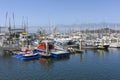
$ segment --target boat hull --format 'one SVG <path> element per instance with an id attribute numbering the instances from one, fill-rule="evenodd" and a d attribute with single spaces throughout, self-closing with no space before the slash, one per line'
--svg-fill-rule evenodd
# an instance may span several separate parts
<path id="1" fill-rule="evenodd" d="M 23 54 L 19 54 L 12 56 L 21 60 L 31 60 L 41 58 L 41 56 L 40 55 L 28 56 L 23 56 Z"/>
<path id="2" fill-rule="evenodd" d="M 66 57 L 69 56 L 70 53 L 68 52 L 51 52 L 51 56 L 54 58 L 62 57 Z"/>

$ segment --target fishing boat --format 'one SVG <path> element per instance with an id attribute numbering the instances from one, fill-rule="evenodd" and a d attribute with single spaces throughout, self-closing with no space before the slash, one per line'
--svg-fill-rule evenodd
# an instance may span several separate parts
<path id="1" fill-rule="evenodd" d="M 39 54 L 43 57 L 59 57 L 68 56 L 69 54 L 70 53 L 64 50 L 64 49 L 60 47 L 60 44 L 59 46 L 55 44 L 54 45 L 50 42 L 52 41 L 47 40 L 43 40 L 45 41 L 42 41 L 40 45 L 39 45 L 37 50 L 36 48 L 36 52 L 38 52 L 38 54 Z"/>
<path id="2" fill-rule="evenodd" d="M 43 57 L 46 57 L 47 58 L 51 56 L 50 51 L 50 50 L 54 48 L 54 47 L 51 41 L 47 40 L 43 40 L 45 41 L 42 41 L 38 47 L 36 47 L 38 48 L 34 50 L 37 52 L 39 52 L 37 53 Z"/>
<path id="3" fill-rule="evenodd" d="M 98 44 L 97 49 L 108 49 L 109 47 L 109 45 L 99 45 Z"/>
<path id="4" fill-rule="evenodd" d="M 97 47 L 97 49 L 108 49 L 109 48 L 109 44 L 105 43 L 103 42 L 105 41 L 100 40 L 102 41 L 96 41 L 95 44 Z"/>

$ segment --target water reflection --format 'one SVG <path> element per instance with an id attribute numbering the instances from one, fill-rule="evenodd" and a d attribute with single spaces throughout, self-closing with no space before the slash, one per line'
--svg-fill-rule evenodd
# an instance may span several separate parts
<path id="1" fill-rule="evenodd" d="M 111 48 L 109 49 L 110 53 L 112 53 L 119 52 L 120 50 L 120 48 Z"/>
<path id="2" fill-rule="evenodd" d="M 8 57 L 12 55 L 12 53 L 13 52 L 9 51 L 0 50 L 0 56 L 4 57 Z"/>
<path id="3" fill-rule="evenodd" d="M 93 55 L 98 56 L 103 60 L 105 57 L 106 56 L 109 54 L 109 50 L 108 49 L 104 50 L 98 50 L 100 49 L 96 50 L 97 51 L 93 53 L 95 54 Z"/>
<path id="4" fill-rule="evenodd" d="M 66 61 L 70 59 L 70 56 L 66 56 L 66 57 L 54 58 L 52 58 L 52 60 L 62 62 L 62 61 Z"/>
<path id="5" fill-rule="evenodd" d="M 39 61 L 41 64 L 45 69 L 50 69 L 48 68 L 52 67 L 55 62 L 62 62 L 63 60 L 63 62 L 70 59 L 70 57 L 68 55 L 67 57 L 55 58 L 39 58 Z"/>
<path id="6" fill-rule="evenodd" d="M 80 63 L 82 63 L 83 57 L 82 55 L 84 54 L 80 54 Z"/>
<path id="7" fill-rule="evenodd" d="M 50 58 L 45 59 L 47 58 L 39 58 L 39 61 L 45 69 L 47 69 L 53 64 L 53 60 Z"/>
<path id="8" fill-rule="evenodd" d="M 109 49 L 85 49 L 84 51 L 86 58 L 93 57 L 94 58 L 98 57 L 102 59 L 103 59 L 110 54 L 110 53 Z"/>

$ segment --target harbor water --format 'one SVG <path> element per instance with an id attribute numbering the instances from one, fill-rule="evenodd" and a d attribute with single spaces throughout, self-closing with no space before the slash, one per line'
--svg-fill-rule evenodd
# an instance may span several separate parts
<path id="1" fill-rule="evenodd" d="M 78 53 L 74 54 L 70 54 L 70 56 L 69 57 L 61 58 L 52 58 L 44 59 L 46 58 L 41 58 L 37 60 L 33 60 L 27 61 L 20 60 L 13 57 L 11 56 L 13 55 L 1 55 L 0 58 L 0 80 L 120 80 L 120 49 L 114 48 L 110 48 L 112 49 L 104 50 L 84 50 L 82 54 Z"/>

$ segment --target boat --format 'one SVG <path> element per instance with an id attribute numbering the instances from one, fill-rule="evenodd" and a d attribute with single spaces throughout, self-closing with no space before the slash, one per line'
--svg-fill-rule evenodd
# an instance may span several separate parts
<path id="1" fill-rule="evenodd" d="M 23 54 L 23 57 L 28 57 L 37 56 L 39 54 L 37 53 L 29 53 L 27 54 Z"/>
<path id="2" fill-rule="evenodd" d="M 113 36 L 113 39 L 110 39 L 110 48 L 120 48 L 120 39 L 118 38 L 114 38 Z"/>
<path id="3" fill-rule="evenodd" d="M 37 59 L 41 57 L 38 53 L 37 53 L 29 52 L 31 53 L 19 54 L 15 54 L 13 57 L 23 60 L 28 60 Z"/>
<path id="4" fill-rule="evenodd" d="M 24 50 L 14 51 L 12 53 L 17 55 L 20 54 L 24 54 L 32 52 L 31 50 L 27 49 Z"/>
<path id="5" fill-rule="evenodd" d="M 45 40 L 41 42 L 40 45 L 37 47 L 38 48 L 33 51 L 36 52 L 43 57 L 47 57 L 45 58 L 51 57 L 50 50 L 54 48 L 54 47 L 51 41 L 47 40 Z"/>
<path id="6" fill-rule="evenodd" d="M 43 57 L 48 57 L 46 58 L 51 57 L 59 57 L 68 56 L 69 54 L 70 53 L 64 50 L 64 49 L 60 47 L 60 44 L 59 46 L 55 44 L 54 45 L 50 42 L 52 41 L 45 40 L 43 41 L 42 41 L 35 51 L 39 53 L 38 54 L 42 56 Z"/>
<path id="7" fill-rule="evenodd" d="M 48 55 L 46 52 L 39 52 L 37 53 L 43 57 L 47 58 L 51 57 L 51 56 L 50 52 Z"/>
<path id="8" fill-rule="evenodd" d="M 69 56 L 70 53 L 66 51 L 60 50 L 54 50 L 56 51 L 51 51 L 51 56 L 54 58 L 65 57 Z"/>
<path id="9" fill-rule="evenodd" d="M 120 48 L 120 44 L 115 43 L 111 43 L 110 46 L 110 48 Z"/>
<path id="10" fill-rule="evenodd" d="M 31 60 L 40 58 L 41 56 L 37 54 L 36 55 L 32 54 L 23 55 L 21 54 L 17 54 L 19 55 L 14 55 L 14 57 L 19 59 L 22 60 Z"/>
<path id="11" fill-rule="evenodd" d="M 103 42 L 105 41 L 96 41 L 95 44 L 97 47 L 97 49 L 108 49 L 109 48 L 109 44 L 105 43 Z"/>
<path id="12" fill-rule="evenodd" d="M 109 45 L 99 45 L 98 44 L 97 49 L 108 49 L 109 47 Z"/>
<path id="13" fill-rule="evenodd" d="M 0 47 L 3 47 L 4 45 L 5 37 L 5 33 L 0 33 Z"/>
<path id="14" fill-rule="evenodd" d="M 81 39 L 80 41 L 76 41 L 74 45 L 70 45 L 68 48 L 68 51 L 72 53 L 82 53 L 83 52 L 82 49 L 82 44 Z"/>

